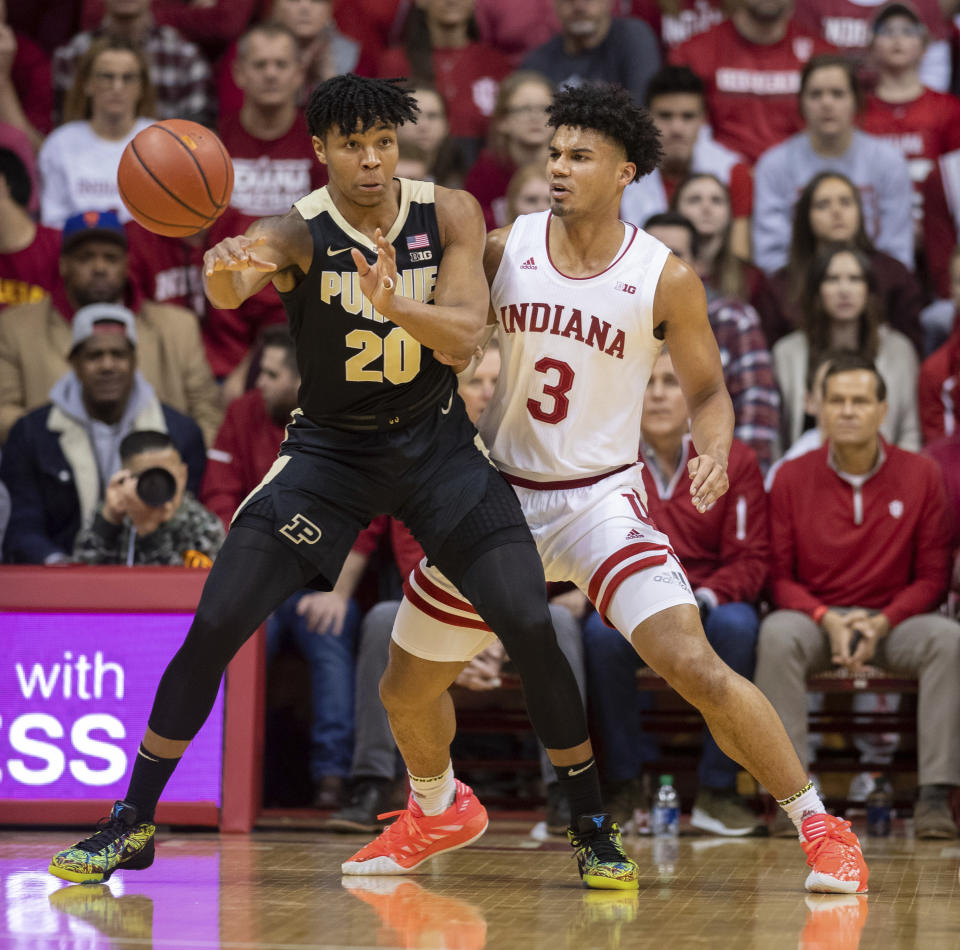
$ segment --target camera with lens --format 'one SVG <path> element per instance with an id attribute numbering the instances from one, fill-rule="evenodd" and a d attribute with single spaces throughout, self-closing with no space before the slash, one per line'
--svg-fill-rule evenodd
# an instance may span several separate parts
<path id="1" fill-rule="evenodd" d="M 148 506 L 154 508 L 161 508 L 173 499 L 176 494 L 177 488 L 176 478 L 165 468 L 157 466 L 146 469 L 137 476 L 136 491 L 139 498 Z"/>

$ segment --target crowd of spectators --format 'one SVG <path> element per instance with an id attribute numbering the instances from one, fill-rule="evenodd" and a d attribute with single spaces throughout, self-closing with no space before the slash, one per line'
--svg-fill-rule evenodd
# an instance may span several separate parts
<path id="1" fill-rule="evenodd" d="M 646 394 L 641 451 L 650 510 L 668 529 L 701 605 L 707 636 L 729 664 L 768 692 L 801 754 L 807 756 L 805 676 L 820 668 L 877 662 L 917 677 L 920 685 L 918 835 L 953 837 L 944 796 L 960 782 L 960 732 L 937 725 L 957 712 L 960 568 L 960 26 L 944 0 L 379 0 L 69 0 L 13 5 L 0 0 L 0 538 L 6 563 L 211 564 L 237 505 L 273 464 L 300 384 L 282 305 L 271 285 L 233 311 L 215 309 L 202 294 L 203 249 L 264 215 L 278 214 L 327 180 L 305 126 L 303 107 L 315 83 L 343 72 L 409 79 L 421 120 L 398 131 L 402 174 L 468 190 L 479 200 L 490 230 L 547 207 L 548 110 L 555 88 L 591 81 L 620 83 L 648 108 L 662 138 L 662 164 L 624 192 L 620 217 L 658 238 L 700 274 L 736 417 L 730 493 L 704 517 L 683 502 L 690 443 L 683 400 L 667 353 L 658 362 Z M 419 548 L 401 523 L 382 520 L 360 535 L 333 592 L 300 591 L 270 618 L 267 653 L 291 646 L 310 667 L 310 771 L 316 806 L 335 809 L 334 826 L 369 831 L 387 804 L 397 761 L 377 692 L 402 581 L 419 560 Z M 214 127 L 234 160 L 235 184 L 229 209 L 208 229 L 188 238 L 159 237 L 131 220 L 118 195 L 115 172 L 126 144 L 153 120 L 187 118 Z M 594 712 L 610 792 L 628 810 L 644 763 L 635 703 L 635 656 L 578 591 L 559 590 L 552 604 L 555 626 Z M 700 766 L 694 823 L 723 834 L 752 833 L 758 822 L 735 794 L 737 768 L 706 736 Z M 495 688 L 506 657 L 495 648 L 469 665 L 459 684 L 478 691 Z M 482 411 L 498 372 L 494 350 L 462 394 L 474 416 Z M 562 828 L 561 802 L 549 791 L 549 827 Z M 151 502 L 145 472 L 170 489 Z"/>

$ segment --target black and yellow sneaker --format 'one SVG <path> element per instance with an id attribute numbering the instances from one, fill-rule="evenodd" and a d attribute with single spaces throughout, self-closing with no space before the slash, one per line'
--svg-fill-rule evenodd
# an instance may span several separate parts
<path id="1" fill-rule="evenodd" d="M 638 867 L 626 854 L 623 848 L 619 827 L 608 814 L 578 815 L 575 828 L 568 829 L 568 838 L 575 851 L 583 886 L 596 889 L 635 890 L 639 888 Z"/>
<path id="2" fill-rule="evenodd" d="M 107 936 L 115 939 L 147 941 L 152 947 L 154 907 L 153 900 L 146 895 L 132 894 L 115 897 L 107 884 L 80 884 L 63 887 L 54 891 L 48 897 L 50 905 L 58 911 L 85 922 Z"/>
<path id="3" fill-rule="evenodd" d="M 110 815 L 98 821 L 98 832 L 53 856 L 48 869 L 51 874 L 74 883 L 97 883 L 106 881 L 118 869 L 142 870 L 153 864 L 155 824 L 137 821 L 136 806 L 119 800 L 114 805 Z"/>

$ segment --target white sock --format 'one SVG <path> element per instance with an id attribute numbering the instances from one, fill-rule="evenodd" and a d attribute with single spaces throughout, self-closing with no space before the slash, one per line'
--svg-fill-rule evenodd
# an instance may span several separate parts
<path id="1" fill-rule="evenodd" d="M 409 780 L 414 797 L 424 814 L 430 816 L 439 814 L 448 808 L 454 802 L 456 791 L 452 762 L 448 762 L 448 766 L 441 775 L 425 778 L 417 777 L 408 772 Z"/>
<path id="2" fill-rule="evenodd" d="M 800 836 L 802 837 L 801 827 L 804 819 L 813 814 L 824 813 L 825 809 L 817 790 L 811 781 L 808 788 L 802 791 L 797 797 L 777 802 L 793 822 Z"/>

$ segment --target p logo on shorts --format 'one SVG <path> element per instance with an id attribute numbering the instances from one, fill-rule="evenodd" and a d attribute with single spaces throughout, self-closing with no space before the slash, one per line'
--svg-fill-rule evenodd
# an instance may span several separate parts
<path id="1" fill-rule="evenodd" d="M 279 529 L 280 533 L 296 544 L 304 543 L 309 544 L 315 544 L 322 536 L 321 530 L 314 522 L 297 512 L 290 521 Z"/>

